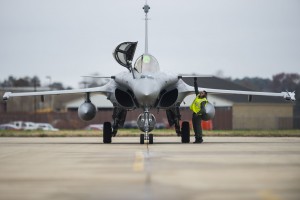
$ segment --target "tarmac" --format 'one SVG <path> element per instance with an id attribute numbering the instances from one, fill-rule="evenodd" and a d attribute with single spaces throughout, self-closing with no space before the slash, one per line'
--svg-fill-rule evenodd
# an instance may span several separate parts
<path id="1" fill-rule="evenodd" d="M 269 138 L 265 137 L 205 137 L 203 144 L 182 144 L 179 137 L 154 137 L 154 144 L 150 145 L 146 144 L 140 145 L 138 137 L 119 137 L 113 138 L 113 144 L 103 144 L 101 137 L 63 138 L 43 138 L 0 138 L 0 200 L 66 200 L 97 199 L 114 200 L 157 199 L 172 200 L 183 199 L 187 200 L 202 199 L 223 199 L 279 200 L 300 199 L 300 138 L 286 137 Z"/>

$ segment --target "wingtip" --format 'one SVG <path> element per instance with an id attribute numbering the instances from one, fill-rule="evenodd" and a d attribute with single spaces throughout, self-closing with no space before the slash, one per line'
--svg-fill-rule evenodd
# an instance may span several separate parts
<path id="1" fill-rule="evenodd" d="M 286 91 L 288 92 L 282 92 L 283 94 L 284 99 L 288 101 L 296 101 L 295 94 L 295 90 L 294 92 L 290 92 Z"/>
<path id="2" fill-rule="evenodd" d="M 5 92 L 5 94 L 3 96 L 3 101 L 7 101 L 9 99 L 11 92 Z"/>

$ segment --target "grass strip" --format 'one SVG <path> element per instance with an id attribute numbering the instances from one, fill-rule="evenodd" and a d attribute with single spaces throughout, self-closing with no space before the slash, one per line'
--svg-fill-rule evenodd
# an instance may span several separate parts
<path id="1" fill-rule="evenodd" d="M 300 130 L 216 130 L 208 131 L 204 130 L 202 134 L 206 137 L 222 136 L 223 137 L 300 137 Z M 39 130 L 33 131 L 16 131 L 0 130 L 0 137 L 102 137 L 102 131 L 88 130 L 62 130 L 53 132 L 49 131 L 43 131 Z M 141 132 L 137 129 L 120 129 L 117 136 L 124 137 L 139 137 Z M 152 133 L 156 136 L 177 136 L 174 130 L 170 129 L 160 129 L 158 130 L 153 130 Z M 195 135 L 191 129 L 191 136 Z"/>

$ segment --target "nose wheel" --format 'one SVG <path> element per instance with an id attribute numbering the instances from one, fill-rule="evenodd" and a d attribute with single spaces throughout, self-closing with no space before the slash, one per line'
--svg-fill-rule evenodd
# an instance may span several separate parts
<path id="1" fill-rule="evenodd" d="M 153 134 L 149 134 L 147 133 L 145 134 L 140 134 L 140 144 L 144 144 L 146 140 L 147 142 L 148 140 L 148 144 L 153 144 Z"/>

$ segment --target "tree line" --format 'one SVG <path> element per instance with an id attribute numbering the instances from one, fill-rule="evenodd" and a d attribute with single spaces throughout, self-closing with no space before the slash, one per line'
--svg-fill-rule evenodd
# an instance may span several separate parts
<path id="1" fill-rule="evenodd" d="M 291 92 L 295 91 L 296 93 L 296 97 L 297 105 L 300 105 L 300 74 L 294 73 L 280 73 L 275 75 L 274 76 L 273 74 L 272 79 L 260 78 L 257 77 L 253 78 L 246 77 L 241 79 L 236 79 L 226 78 L 229 80 L 233 82 L 246 87 L 250 89 L 258 91 L 271 92 L 278 92 L 287 91 Z"/>
<path id="2" fill-rule="evenodd" d="M 18 78 L 11 76 L 8 77 L 8 78 L 1 82 L 0 80 L 0 85 L 2 88 L 9 87 L 41 87 L 41 83 L 40 79 L 36 76 L 31 77 L 27 76 Z M 48 87 L 52 89 L 72 89 L 64 87 L 63 83 L 59 82 L 54 82 L 48 85 Z"/>
<path id="3" fill-rule="evenodd" d="M 22 77 L 17 78 L 12 76 L 9 76 L 8 78 L 3 81 L 0 80 L 0 85 L 2 88 L 11 87 L 40 87 L 42 86 L 39 77 L 35 76 L 31 77 L 28 76 Z M 79 83 L 79 87 L 83 88 L 92 87 L 102 86 L 103 85 L 109 81 L 109 79 L 105 78 L 92 78 L 94 77 L 92 76 L 97 77 L 100 75 L 96 73 L 95 73 L 90 76 L 92 77 L 84 77 Z M 65 87 L 63 83 L 59 82 L 52 82 L 54 83 L 49 83 L 47 86 L 52 89 L 57 89 L 61 90 L 68 89 L 73 89 L 70 87 Z"/>

